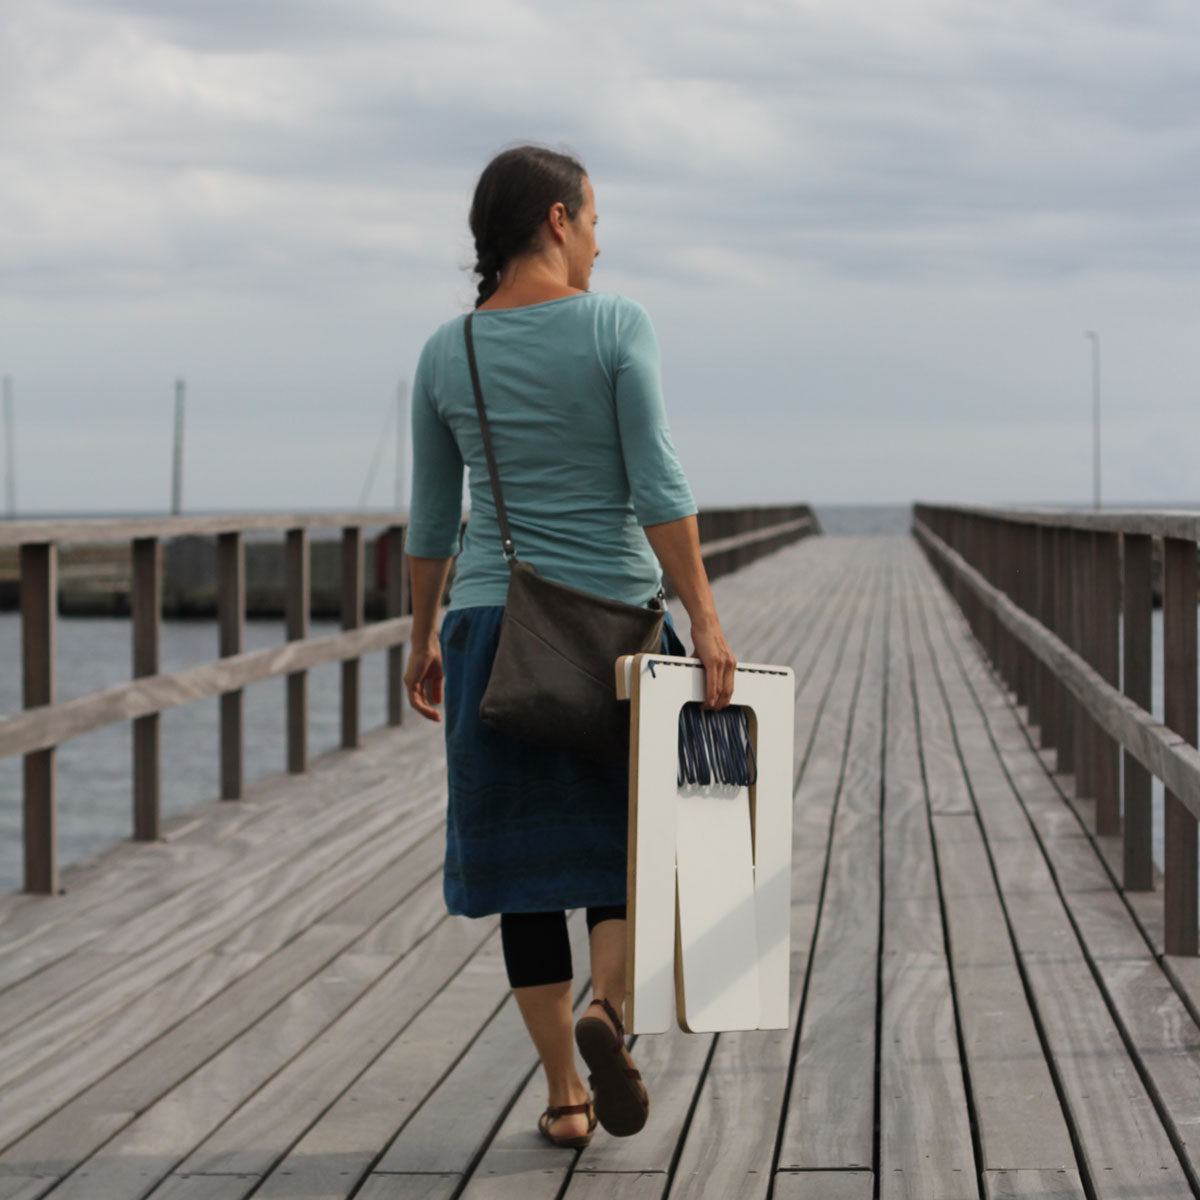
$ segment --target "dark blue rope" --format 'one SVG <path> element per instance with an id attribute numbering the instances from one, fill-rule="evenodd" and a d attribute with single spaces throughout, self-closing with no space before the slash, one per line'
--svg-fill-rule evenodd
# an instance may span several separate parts
<path id="1" fill-rule="evenodd" d="M 707 710 L 698 702 L 690 702 L 681 707 L 678 730 L 678 762 L 677 785 L 696 784 L 707 786 L 714 783 L 738 786 L 750 786 L 756 783 L 757 769 L 749 728 L 748 710 L 743 706 L 731 705 L 719 710 Z"/>

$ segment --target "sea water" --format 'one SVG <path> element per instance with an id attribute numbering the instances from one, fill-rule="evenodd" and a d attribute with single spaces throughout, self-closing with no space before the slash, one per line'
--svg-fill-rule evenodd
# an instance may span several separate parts
<path id="1" fill-rule="evenodd" d="M 59 861 L 62 866 L 132 834 L 132 723 L 125 720 L 64 742 L 57 751 Z M 219 795 L 219 699 L 214 697 L 167 710 L 161 716 L 162 813 L 168 816 Z M 131 622 L 117 618 L 62 618 L 57 625 L 57 700 L 64 701 L 128 681 L 132 671 Z M 248 782 L 286 769 L 286 681 L 280 676 L 244 689 L 244 777 Z M 0 758 L 0 893 L 22 886 L 22 758 Z M 218 658 L 218 629 L 215 621 L 163 621 L 159 667 L 165 675 Z M 310 753 L 314 756 L 340 744 L 340 663 L 315 667 L 309 671 Z M 0 720 L 21 710 L 20 614 L 0 612 Z M 386 652 L 375 652 L 362 658 L 360 728 L 368 731 L 386 721 Z M 253 620 L 245 622 L 245 650 L 250 651 L 278 645 L 286 640 L 283 621 Z M 339 631 L 336 621 L 312 621 L 311 637 Z"/>

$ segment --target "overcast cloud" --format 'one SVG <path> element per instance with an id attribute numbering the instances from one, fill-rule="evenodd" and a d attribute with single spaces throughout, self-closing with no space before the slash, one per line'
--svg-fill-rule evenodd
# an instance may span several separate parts
<path id="1" fill-rule="evenodd" d="M 15 379 L 19 500 L 24 510 L 158 509 L 167 503 L 173 379 L 189 383 L 185 501 L 190 508 L 341 507 L 356 504 L 398 380 L 410 373 L 424 338 L 473 296 L 465 212 L 475 177 L 492 152 L 519 138 L 569 145 L 585 159 L 597 190 L 601 253 L 592 284 L 645 302 L 659 331 L 673 432 L 700 502 L 906 502 L 914 498 L 1031 502 L 1084 501 L 1091 495 L 1089 328 L 1102 336 L 1107 498 L 1157 503 L 1200 499 L 1200 7 L 1192 0 L 682 0 L 555 3 L 519 0 L 26 0 L 0 8 L 0 370 Z M 386 460 L 372 502 L 389 503 L 391 462 Z"/>

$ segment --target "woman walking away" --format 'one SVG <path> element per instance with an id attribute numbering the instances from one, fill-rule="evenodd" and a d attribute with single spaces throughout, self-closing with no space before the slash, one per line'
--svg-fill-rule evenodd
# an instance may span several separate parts
<path id="1" fill-rule="evenodd" d="M 449 793 L 444 888 L 448 911 L 472 917 L 501 913 L 502 946 L 510 984 L 545 1071 L 549 1104 L 537 1127 L 554 1145 L 586 1146 L 597 1121 L 616 1137 L 636 1133 L 646 1122 L 650 1100 L 624 1041 L 628 771 L 515 739 L 481 723 L 478 710 L 496 650 L 509 577 L 469 370 L 462 314 L 442 325 L 426 342 L 415 375 L 412 403 L 414 470 L 408 541 L 413 605 L 412 647 L 404 681 L 414 710 L 437 722 L 444 686 Z M 671 442 L 663 405 L 656 338 L 644 308 L 627 298 L 588 290 L 596 248 L 593 184 L 574 158 L 532 145 L 499 153 L 478 179 L 470 214 L 479 281 L 472 337 L 504 500 L 519 556 L 550 580 L 638 606 L 654 603 L 665 568 L 690 618 L 694 652 L 706 669 L 707 705 L 724 708 L 732 695 L 735 661 L 721 628 L 699 550 L 695 503 Z M 574 1031 L 590 1073 L 595 1107 L 578 1072 L 572 1041 L 572 962 L 564 909 L 586 908 L 594 998 Z M 436 617 L 460 534 L 463 464 L 470 468 L 470 518 L 439 640 Z M 686 653 L 667 617 L 662 651 Z"/>

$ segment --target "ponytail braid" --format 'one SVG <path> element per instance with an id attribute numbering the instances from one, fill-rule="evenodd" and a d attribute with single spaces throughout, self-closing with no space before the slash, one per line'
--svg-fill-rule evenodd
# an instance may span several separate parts
<path id="1" fill-rule="evenodd" d="M 487 251 L 480 251 L 474 270 L 480 277 L 475 305 L 476 309 L 483 304 L 498 288 L 503 264 L 494 253 Z"/>

